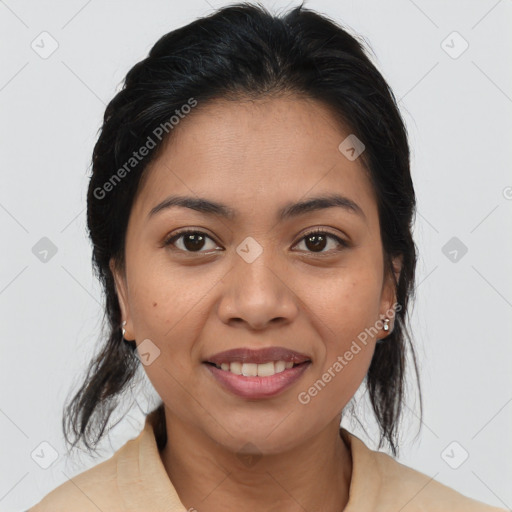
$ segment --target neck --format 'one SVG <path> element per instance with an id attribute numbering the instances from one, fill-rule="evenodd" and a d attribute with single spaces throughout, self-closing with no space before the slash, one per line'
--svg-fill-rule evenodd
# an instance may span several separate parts
<path id="1" fill-rule="evenodd" d="M 352 469 L 351 453 L 339 434 L 339 415 L 323 430 L 293 449 L 279 454 L 264 454 L 253 456 L 240 456 L 220 445 L 201 431 L 171 415 L 166 407 L 167 442 L 161 454 L 162 461 L 183 505 L 189 510 L 216 512 L 229 512 L 243 510 L 278 510 L 282 512 L 295 512 L 307 510 L 322 512 L 339 512 L 347 505 Z"/>

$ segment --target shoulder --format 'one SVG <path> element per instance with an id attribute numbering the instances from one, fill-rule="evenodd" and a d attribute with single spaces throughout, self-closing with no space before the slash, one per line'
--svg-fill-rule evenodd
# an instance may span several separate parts
<path id="1" fill-rule="evenodd" d="M 350 444 L 353 462 L 353 483 L 355 487 L 350 491 L 356 494 L 368 492 L 368 486 L 372 488 L 371 492 L 374 496 L 373 510 L 380 512 L 396 511 L 407 512 L 472 512 L 500 512 L 505 510 L 493 507 L 467 497 L 451 488 L 420 472 L 402 464 L 387 454 L 369 449 L 360 439 L 343 430 L 343 436 Z M 355 502 L 359 503 L 358 499 L 354 498 Z M 355 512 L 359 507 L 353 507 Z"/>
<path id="2" fill-rule="evenodd" d="M 129 440 L 108 459 L 66 481 L 48 494 L 27 512 L 69 512 L 71 503 L 73 512 L 96 512 L 100 511 L 117 512 L 134 510 L 169 510 L 184 511 L 183 507 L 161 461 L 155 429 L 159 412 L 148 414 L 144 427 L 137 437 Z"/>
<path id="3" fill-rule="evenodd" d="M 70 510 L 70 504 L 73 504 L 73 511 L 82 512 L 98 512 L 98 510 L 107 510 L 111 512 L 122 510 L 122 500 L 118 490 L 117 481 L 117 467 L 118 451 L 108 459 L 77 475 L 69 478 L 63 483 L 49 493 L 38 503 L 26 512 L 62 512 Z"/>
<path id="4" fill-rule="evenodd" d="M 495 508 L 465 496 L 451 488 L 420 472 L 402 464 L 385 453 L 375 452 L 374 457 L 383 481 L 382 490 L 382 502 L 396 502 L 397 492 L 403 504 L 403 512 L 421 511 L 426 510 L 430 511 L 473 512 L 495 512 L 502 509 Z"/>

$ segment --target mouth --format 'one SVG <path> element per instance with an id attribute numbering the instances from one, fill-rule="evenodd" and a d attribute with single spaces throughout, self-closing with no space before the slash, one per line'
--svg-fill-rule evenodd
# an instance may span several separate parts
<path id="1" fill-rule="evenodd" d="M 224 389 L 238 396 L 250 399 L 258 399 L 271 397 L 280 393 L 297 381 L 312 362 L 309 356 L 281 347 L 271 347 L 256 350 L 245 348 L 229 350 L 209 357 L 203 362 L 210 372 Z"/>
<path id="2" fill-rule="evenodd" d="M 262 363 L 253 363 L 237 361 L 229 362 L 223 362 L 219 364 L 207 361 L 206 364 L 213 366 L 222 371 L 228 372 L 246 377 L 267 377 L 284 372 L 285 370 L 310 363 L 312 361 L 308 360 L 300 363 L 294 363 L 290 361 L 279 360 L 277 361 L 270 361 Z"/>

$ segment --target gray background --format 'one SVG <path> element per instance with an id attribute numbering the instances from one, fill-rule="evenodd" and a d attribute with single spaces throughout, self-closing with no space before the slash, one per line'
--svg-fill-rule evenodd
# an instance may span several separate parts
<path id="1" fill-rule="evenodd" d="M 421 366 L 425 411 L 422 433 L 416 439 L 418 406 L 412 398 L 406 411 L 401 461 L 474 498 L 506 508 L 512 507 L 512 403 L 510 334 L 512 330 L 512 175 L 510 168 L 512 93 L 511 39 L 512 7 L 511 0 L 453 1 L 310 1 L 305 6 L 321 11 L 366 38 L 375 52 L 374 60 L 396 94 L 410 134 L 413 176 L 419 202 L 415 236 L 419 251 L 417 298 L 413 312 L 413 329 Z M 159 36 L 227 3 L 213 0 L 165 1 L 55 1 L 39 2 L 0 0 L 0 123 L 1 157 L 0 220 L 2 243 L 0 274 L 1 353 L 0 368 L 0 511 L 25 509 L 66 479 L 100 461 L 96 460 L 67 461 L 61 430 L 61 409 L 67 394 L 78 383 L 97 342 L 102 314 L 100 289 L 91 272 L 90 249 L 85 230 L 85 195 L 91 155 L 106 103 L 112 98 L 129 68 L 144 57 Z M 137 409 L 115 430 L 103 449 L 105 459 L 141 429 L 144 414 Z M 347 419 L 347 426 L 373 447 L 370 414 L 363 409 L 359 411 L 370 437 Z M 267 7 L 291 7 L 298 2 L 264 2 Z M 54 449 L 58 458 L 46 470 L 40 466 L 51 463 Z M 150 407 L 137 390 L 142 409 Z M 148 401 L 156 399 L 148 387 Z"/>

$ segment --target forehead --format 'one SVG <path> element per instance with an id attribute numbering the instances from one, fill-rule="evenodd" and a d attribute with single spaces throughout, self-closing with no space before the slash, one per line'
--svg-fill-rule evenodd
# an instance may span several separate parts
<path id="1" fill-rule="evenodd" d="M 251 214 L 278 207 L 284 202 L 327 193 L 341 193 L 370 210 L 375 210 L 375 199 L 367 171 L 361 159 L 349 160 L 339 147 L 350 134 L 350 129 L 342 124 L 325 105 L 315 100 L 293 96 L 282 96 L 255 100 L 216 100 L 204 105 L 200 104 L 173 129 L 172 135 L 161 149 L 158 156 L 147 168 L 134 205 L 138 214 L 146 216 L 155 205 L 171 194 L 196 195 L 231 204 L 236 211 Z"/>

